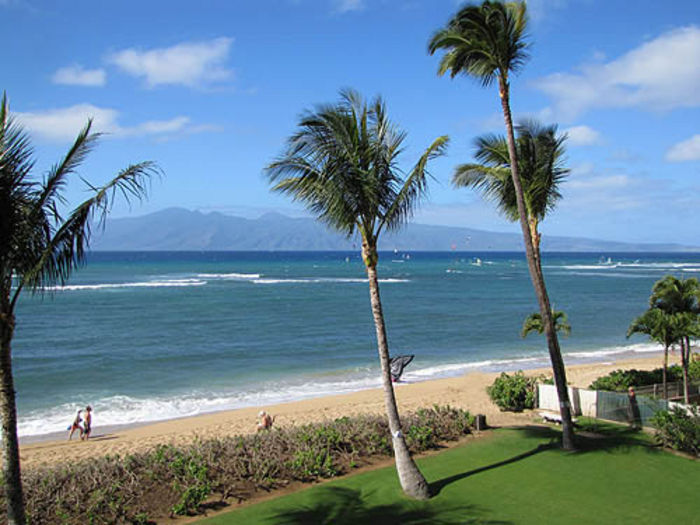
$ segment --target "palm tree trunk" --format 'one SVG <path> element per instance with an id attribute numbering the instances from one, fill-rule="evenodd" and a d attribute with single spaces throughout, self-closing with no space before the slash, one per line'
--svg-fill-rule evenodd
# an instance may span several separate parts
<path id="1" fill-rule="evenodd" d="M 529 221 L 529 229 L 533 245 L 533 252 L 538 270 L 541 274 L 541 264 L 540 241 L 541 236 L 538 231 L 538 223 L 536 218 L 532 217 Z"/>
<path id="2" fill-rule="evenodd" d="M 667 382 L 668 355 L 669 348 L 666 344 L 664 351 L 664 357 L 662 373 L 662 378 L 664 398 L 666 400 L 668 399 Z"/>
<path id="3" fill-rule="evenodd" d="M 529 270 L 542 318 L 551 361 L 554 379 L 558 394 L 562 424 L 562 446 L 566 451 L 575 449 L 572 417 L 564 364 L 552 316 L 551 308 L 543 275 L 539 267 L 533 245 L 533 240 L 530 232 L 518 167 L 514 133 L 509 101 L 509 88 L 507 79 L 503 74 L 499 76 L 499 91 L 506 128 L 512 178 L 516 195 L 516 199 Z"/>
<path id="4" fill-rule="evenodd" d="M 381 369 L 385 403 L 392 440 L 396 467 L 400 483 L 404 493 L 414 498 L 424 500 L 430 497 L 428 484 L 412 458 L 401 430 L 401 424 L 390 373 L 390 364 L 389 351 L 385 325 L 381 302 L 376 268 L 377 258 L 376 248 L 370 246 L 363 242 L 363 257 L 365 261 L 369 283 L 370 301 L 375 324 L 379 357 L 381 365 Z"/>
<path id="5" fill-rule="evenodd" d="M 682 357 L 682 364 L 684 387 L 684 400 L 685 404 L 689 404 L 689 375 L 690 353 L 690 339 L 686 336 L 684 339 L 685 344 L 681 347 Z"/>
<path id="6" fill-rule="evenodd" d="M 17 433 L 17 424 L 15 394 L 12 372 L 11 355 L 11 345 L 14 329 L 14 315 L 2 312 L 0 316 L 0 417 L 2 424 L 2 445 L 3 475 L 7 512 L 7 523 L 11 525 L 25 525 L 26 521 L 20 469 L 19 447 Z"/>

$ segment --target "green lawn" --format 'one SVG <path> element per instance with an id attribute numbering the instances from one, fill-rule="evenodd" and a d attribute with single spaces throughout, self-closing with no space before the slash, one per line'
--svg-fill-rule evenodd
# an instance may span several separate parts
<path id="1" fill-rule="evenodd" d="M 313 487 L 302 491 L 198 522 L 202 524 L 332 524 L 371 525 L 400 524 L 528 524 L 620 524 L 665 523 L 700 524 L 700 462 L 672 455 L 650 446 L 648 437 L 634 434 L 622 427 L 604 425 L 597 428 L 606 434 L 604 438 L 578 436 L 580 451 L 567 454 L 556 447 L 559 437 L 558 430 L 539 427 L 497 430 L 490 436 L 421 460 L 419 464 L 436 495 L 428 502 L 411 501 L 402 495 L 393 467 L 365 473 Z"/>

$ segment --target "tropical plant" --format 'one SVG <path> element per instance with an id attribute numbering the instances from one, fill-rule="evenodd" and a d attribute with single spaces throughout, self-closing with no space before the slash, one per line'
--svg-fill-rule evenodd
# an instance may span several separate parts
<path id="1" fill-rule="evenodd" d="M 535 405 L 538 378 L 525 376 L 522 370 L 520 370 L 511 375 L 504 372 L 496 378 L 492 384 L 486 388 L 487 393 L 492 401 L 503 411 L 521 412 L 525 409 L 532 409 Z"/>
<path id="2" fill-rule="evenodd" d="M 396 165 L 406 134 L 389 121 L 383 101 L 378 97 L 369 105 L 353 90 L 344 90 L 338 104 L 319 106 L 301 117 L 297 132 L 290 137 L 285 153 L 267 167 L 266 171 L 275 191 L 287 194 L 306 205 L 319 219 L 335 229 L 350 236 L 357 230 L 362 238 L 362 255 L 368 277 L 371 307 L 374 318 L 387 412 L 399 478 L 404 492 L 416 498 L 427 498 L 429 494 L 427 483 L 412 459 L 401 431 L 399 415 L 390 374 L 389 351 L 377 274 L 378 253 L 376 244 L 383 230 L 395 230 L 405 223 L 427 189 L 427 165 L 430 160 L 444 153 L 448 140 L 446 136 L 438 137 L 420 157 L 411 171 L 404 177 Z"/>
<path id="3" fill-rule="evenodd" d="M 516 149 L 529 229 L 537 264 L 541 268 L 540 245 L 541 235 L 538 230 L 539 223 L 554 209 L 558 201 L 562 196 L 558 188 L 570 171 L 563 164 L 565 135 L 557 135 L 557 125 L 545 126 L 533 120 L 523 120 L 516 128 Z M 478 162 L 459 165 L 454 169 L 453 184 L 457 187 L 470 187 L 480 192 L 487 199 L 493 201 L 509 221 L 517 221 L 519 217 L 515 191 L 511 174 L 508 146 L 506 137 L 495 135 L 486 135 L 476 138 L 475 143 L 476 148 L 475 157 Z"/>
<path id="4" fill-rule="evenodd" d="M 657 384 L 663 381 L 663 368 L 657 368 L 652 370 L 624 369 L 614 370 L 603 376 L 598 377 L 589 385 L 589 389 L 594 390 L 601 390 L 617 392 L 627 392 L 629 387 L 638 387 Z M 671 381 L 679 381 L 682 377 L 682 369 L 675 364 L 667 368 L 667 379 Z"/>
<path id="5" fill-rule="evenodd" d="M 700 408 L 696 405 L 690 405 L 683 408 L 676 406 L 667 411 L 660 411 L 655 414 L 651 420 L 652 425 L 656 428 L 656 438 L 659 443 L 666 447 L 685 452 L 700 457 Z"/>
<path id="6" fill-rule="evenodd" d="M 664 399 L 668 398 L 667 380 L 668 360 L 668 351 L 671 346 L 679 341 L 682 336 L 678 323 L 679 318 L 677 314 L 670 314 L 656 308 L 650 308 L 643 314 L 635 319 L 628 328 L 627 335 L 628 338 L 636 333 L 645 334 L 652 340 L 661 344 L 664 346 L 664 354 L 662 378 L 664 395 Z"/>
<path id="7" fill-rule="evenodd" d="M 143 198 L 146 191 L 146 179 L 160 171 L 151 161 L 130 165 L 104 186 L 98 187 L 90 186 L 93 195 L 64 218 L 61 211 L 64 201 L 63 193 L 69 176 L 75 172 L 96 144 L 99 134 L 91 132 L 91 120 L 85 126 L 64 158 L 52 167 L 41 183 L 32 177 L 34 161 L 29 137 L 10 115 L 7 97 L 3 95 L 0 111 L 0 409 L 2 421 L 3 473 L 8 523 L 22 525 L 26 522 L 19 459 L 15 394 L 12 366 L 11 345 L 15 329 L 15 312 L 18 300 L 24 290 L 34 293 L 42 293 L 53 285 L 65 283 L 75 268 L 84 263 L 93 225 L 102 226 L 116 196 Z"/>
<path id="8" fill-rule="evenodd" d="M 505 123 L 509 158 L 514 191 L 530 274 L 544 324 L 556 387 L 559 398 L 562 423 L 562 448 L 570 450 L 575 448 L 570 402 L 568 394 L 565 368 L 551 313 L 551 308 L 542 272 L 535 253 L 520 174 L 510 104 L 510 92 L 509 75 L 521 68 L 528 57 L 528 45 L 525 40 L 527 23 L 526 6 L 524 2 L 503 2 L 486 0 L 480 5 L 465 5 L 448 22 L 447 26 L 433 34 L 428 46 L 429 53 L 433 54 L 439 50 L 446 50 L 437 69 L 440 75 L 449 71 L 452 78 L 459 74 L 464 74 L 474 77 L 485 87 L 497 82 L 500 101 Z"/>
<path id="9" fill-rule="evenodd" d="M 261 492 L 269 493 L 297 482 L 316 481 L 350 473 L 358 467 L 392 455 L 387 419 L 372 413 L 307 424 L 277 427 L 271 432 L 213 437 L 203 436 L 191 443 L 164 445 L 122 456 L 116 454 L 78 459 L 69 462 L 28 468 L 23 471 L 28 518 L 32 524 L 91 524 L 96 525 L 174 523 L 172 514 L 207 513 L 207 501 L 240 503 Z M 474 429 L 474 416 L 461 409 L 438 405 L 402 415 L 402 424 L 410 450 L 415 453 L 444 448 L 444 442 L 460 440 Z M 7 523 L 5 514 L 0 507 L 0 523 Z M 318 523 L 318 518 L 307 522 Z"/>
<path id="10" fill-rule="evenodd" d="M 521 336 L 524 338 L 532 332 L 536 332 L 540 334 L 544 334 L 544 325 L 542 321 L 542 316 L 538 311 L 528 316 L 525 320 L 522 327 Z M 553 310 L 552 315 L 556 331 L 564 333 L 567 337 L 571 332 L 571 327 L 568 321 L 567 315 L 563 311 Z"/>
<path id="11" fill-rule="evenodd" d="M 651 308 L 657 308 L 669 314 L 681 316 L 677 319 L 677 328 L 683 332 L 680 342 L 681 352 L 681 361 L 683 370 L 684 392 L 684 399 L 687 404 L 689 400 L 689 368 L 691 360 L 691 350 L 690 339 L 699 335 L 700 329 L 698 318 L 700 311 L 700 285 L 697 278 L 679 279 L 671 275 L 667 275 L 654 284 L 649 302 Z"/>

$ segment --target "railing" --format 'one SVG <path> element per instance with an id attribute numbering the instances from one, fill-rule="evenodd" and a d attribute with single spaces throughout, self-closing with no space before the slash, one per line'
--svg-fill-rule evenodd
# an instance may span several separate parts
<path id="1" fill-rule="evenodd" d="M 627 393 L 587 390 L 573 387 L 569 387 L 569 398 L 572 405 L 572 415 L 580 415 L 609 420 L 630 423 L 635 425 L 650 426 L 650 420 L 656 412 L 675 406 L 684 407 L 687 405 L 661 399 L 655 399 L 645 395 L 636 395 L 633 403 Z M 538 408 L 559 413 L 559 399 L 554 385 L 538 384 Z"/>
<path id="2" fill-rule="evenodd" d="M 660 398 L 664 397 L 664 390 L 662 382 L 657 384 L 634 387 L 637 395 L 642 395 L 651 396 L 655 398 Z M 667 385 L 667 399 L 683 399 L 684 395 L 684 389 L 683 382 L 669 382 Z M 689 385 L 689 396 L 694 397 L 700 394 L 700 382 L 691 382 Z"/>

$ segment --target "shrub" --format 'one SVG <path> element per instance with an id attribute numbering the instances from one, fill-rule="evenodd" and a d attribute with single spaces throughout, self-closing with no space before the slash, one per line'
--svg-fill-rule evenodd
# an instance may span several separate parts
<path id="1" fill-rule="evenodd" d="M 650 385 L 663 382 L 663 371 L 661 367 L 650 371 L 633 369 L 627 370 L 616 370 L 609 373 L 608 375 L 597 378 L 589 387 L 590 389 L 622 392 L 627 391 L 628 387 L 633 386 L 641 386 Z M 682 369 L 679 365 L 673 365 L 667 368 L 667 382 L 683 381 Z M 700 366 L 697 371 L 700 372 Z"/>
<path id="2" fill-rule="evenodd" d="M 176 514 L 200 514 L 204 503 L 213 497 L 223 500 L 231 498 L 245 499 L 259 489 L 268 490 L 283 486 L 293 481 L 307 481 L 336 476 L 347 472 L 372 456 L 392 454 L 391 439 L 386 419 L 379 416 L 360 416 L 289 428 L 278 428 L 270 432 L 202 440 L 186 446 L 159 446 L 148 452 L 124 456 L 108 456 L 54 466 L 22 470 L 29 523 L 94 524 L 144 524 Z M 455 440 L 470 432 L 474 419 L 468 412 L 450 407 L 437 406 L 403 416 L 403 430 L 412 453 L 438 447 L 441 441 Z M 0 523 L 5 521 L 4 489 L 0 483 Z"/>
<path id="3" fill-rule="evenodd" d="M 493 402 L 503 411 L 510 411 L 519 412 L 525 409 L 534 409 L 537 377 L 526 377 L 521 370 L 512 375 L 503 372 L 499 377 L 495 379 L 493 384 L 487 388 L 487 392 Z"/>
<path id="4" fill-rule="evenodd" d="M 696 405 L 690 405 L 687 411 L 678 407 L 674 407 L 669 411 L 661 411 L 655 414 L 651 420 L 652 424 L 656 429 L 656 438 L 663 446 L 692 454 L 696 456 L 700 456 L 700 408 Z"/>
<path id="5" fill-rule="evenodd" d="M 700 380 L 700 356 L 697 356 L 689 362 L 689 380 Z"/>

